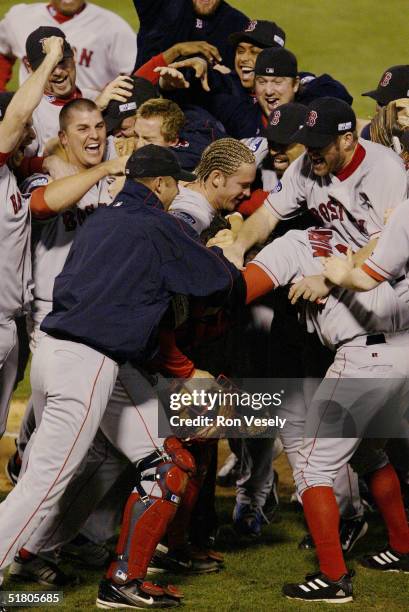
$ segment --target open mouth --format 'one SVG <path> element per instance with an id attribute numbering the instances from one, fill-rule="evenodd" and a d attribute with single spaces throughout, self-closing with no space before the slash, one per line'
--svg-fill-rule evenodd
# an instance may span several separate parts
<path id="1" fill-rule="evenodd" d="M 289 160 L 287 156 L 282 156 L 276 155 L 273 160 L 275 169 L 280 170 L 286 170 L 289 164 Z"/>
<path id="2" fill-rule="evenodd" d="M 85 150 L 88 154 L 95 155 L 99 155 L 101 147 L 101 145 L 97 143 L 93 143 L 86 146 L 85 145 Z"/>
<path id="3" fill-rule="evenodd" d="M 53 79 L 52 78 L 52 83 L 57 86 L 60 87 L 64 85 L 65 85 L 68 80 L 68 76 L 66 75 L 64 76 L 57 77 Z"/>
<path id="4" fill-rule="evenodd" d="M 254 78 L 254 68 L 253 68 L 249 66 L 240 66 L 239 68 L 241 73 L 242 79 L 245 80 L 249 80 Z"/>
<path id="5" fill-rule="evenodd" d="M 265 100 L 267 107 L 270 112 L 276 108 L 279 104 L 279 99 L 275 97 L 266 97 Z"/>
<path id="6" fill-rule="evenodd" d="M 322 170 L 326 167 L 326 163 L 324 158 L 319 156 L 310 157 L 311 163 L 314 170 Z"/>

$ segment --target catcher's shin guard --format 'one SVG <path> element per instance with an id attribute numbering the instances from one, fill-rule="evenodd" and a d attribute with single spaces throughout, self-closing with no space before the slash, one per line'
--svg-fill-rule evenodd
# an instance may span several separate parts
<path id="1" fill-rule="evenodd" d="M 191 516 L 196 504 L 202 486 L 205 479 L 210 461 L 210 448 L 209 441 L 202 443 L 197 443 L 193 442 L 189 444 L 189 449 L 192 453 L 194 457 L 196 465 L 196 472 L 189 480 L 184 494 L 176 513 L 167 530 L 167 541 L 169 550 L 174 550 L 183 547 L 187 542 Z"/>
<path id="2" fill-rule="evenodd" d="M 122 583 L 137 579 L 143 579 L 146 574 L 148 565 L 158 543 L 164 535 L 170 522 L 173 518 L 186 488 L 189 478 L 195 472 L 195 464 L 193 458 L 176 438 L 165 439 L 163 454 L 155 452 L 140 463 L 139 468 L 140 478 L 126 505 L 120 534 L 116 550 L 117 559 L 111 563 L 106 576 L 118 583 Z M 162 498 L 157 498 L 147 495 L 140 483 L 142 472 L 156 465 L 155 481 L 160 487 L 162 494 Z"/>

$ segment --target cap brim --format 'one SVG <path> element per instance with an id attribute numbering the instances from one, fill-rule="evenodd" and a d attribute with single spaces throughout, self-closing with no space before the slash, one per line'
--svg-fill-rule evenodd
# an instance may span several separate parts
<path id="1" fill-rule="evenodd" d="M 333 134 L 331 135 L 318 133 L 313 130 L 308 129 L 306 126 L 304 126 L 298 130 L 291 136 L 290 141 L 292 143 L 298 143 L 310 148 L 323 148 L 329 145 L 337 136 Z"/>
<path id="2" fill-rule="evenodd" d="M 261 129 L 261 135 L 269 141 L 272 141 L 276 143 L 286 145 L 292 143 L 291 138 L 294 133 L 289 133 L 284 129 L 277 127 L 268 126 Z"/>
<path id="3" fill-rule="evenodd" d="M 193 182 L 197 180 L 197 176 L 194 174 L 181 169 L 181 171 L 177 174 L 172 175 L 174 179 L 178 181 Z"/>
<path id="4" fill-rule="evenodd" d="M 106 127 L 106 131 L 108 135 L 109 135 L 120 126 L 122 119 L 118 117 L 111 117 L 107 116 L 109 117 L 104 117 L 104 119 Z"/>
<path id="5" fill-rule="evenodd" d="M 377 101 L 382 99 L 382 97 L 381 92 L 380 92 L 377 90 L 371 90 L 371 91 L 363 93 L 361 95 L 366 97 L 370 97 L 376 100 Z"/>
<path id="6" fill-rule="evenodd" d="M 256 46 L 260 48 L 275 47 L 281 46 L 277 43 L 272 42 L 268 44 L 258 39 L 257 37 L 253 36 L 249 33 L 237 32 L 229 35 L 228 39 L 231 44 L 236 47 L 239 43 L 243 42 L 247 42 Z"/>

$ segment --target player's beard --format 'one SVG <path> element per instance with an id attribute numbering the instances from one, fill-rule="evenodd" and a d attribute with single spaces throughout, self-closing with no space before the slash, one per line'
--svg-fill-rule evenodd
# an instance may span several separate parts
<path id="1" fill-rule="evenodd" d="M 208 16 L 213 14 L 219 6 L 222 0 L 192 0 L 194 10 L 196 14 L 200 17 Z"/>

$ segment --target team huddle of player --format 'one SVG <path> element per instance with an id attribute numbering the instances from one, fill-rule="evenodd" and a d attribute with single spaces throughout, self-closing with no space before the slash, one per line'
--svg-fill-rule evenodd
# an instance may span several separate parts
<path id="1" fill-rule="evenodd" d="M 405 508 L 409 487 L 409 359 L 409 213 L 407 170 L 409 163 L 409 65 L 387 68 L 375 90 L 365 93 L 377 102 L 371 123 L 356 118 L 348 89 L 331 75 L 300 72 L 296 56 L 285 46 L 286 34 L 274 21 L 252 20 L 222 0 L 133 0 L 140 22 L 138 37 L 118 15 L 82 0 L 53 0 L 31 5 L 16 4 L 0 21 L 0 344 L 0 435 L 5 433 L 12 391 L 24 372 L 31 351 L 31 396 L 21 423 L 16 450 L 5 468 L 15 487 L 0 505 L 0 572 L 8 581 L 37 582 L 58 589 L 77 580 L 59 567 L 60 559 L 104 570 L 95 604 L 100 608 L 156 608 L 180 606 L 182 594 L 175 586 L 151 583 L 145 577 L 160 573 L 200 574 L 221 571 L 225 560 L 214 548 L 217 529 L 215 485 L 238 487 L 232 525 L 242 537 L 261 538 L 263 525 L 273 519 L 279 504 L 274 460 L 284 449 L 294 476 L 296 502 L 303 510 L 309 532 L 298 547 L 316 550 L 320 571 L 282 588 L 289 599 L 345 603 L 353 600 L 352 576 L 343 559 L 368 529 L 364 504 L 377 506 L 389 536 L 387 546 L 360 559 L 366 570 L 409 572 L 409 529 Z M 217 438 L 161 436 L 159 425 L 171 380 L 184 379 L 184 392 L 205 386 L 217 392 L 221 373 L 240 378 L 301 378 L 280 409 L 287 425 L 271 438 L 229 438 L 231 454 L 217 476 Z M 5 91 L 16 59 L 20 60 L 20 85 L 15 93 Z M 373 422 L 389 423 L 382 439 L 367 432 Z M 108 548 L 120 528 L 115 554 Z"/>

